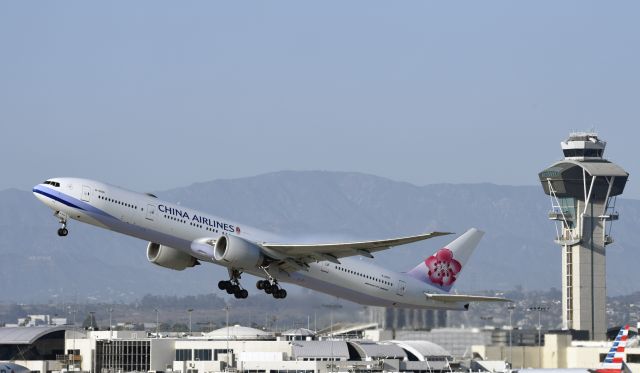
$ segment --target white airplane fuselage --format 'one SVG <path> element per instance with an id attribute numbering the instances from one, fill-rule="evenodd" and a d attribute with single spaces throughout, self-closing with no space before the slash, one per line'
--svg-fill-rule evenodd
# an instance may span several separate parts
<path id="1" fill-rule="evenodd" d="M 151 195 L 134 192 L 97 181 L 77 178 L 57 178 L 47 180 L 58 184 L 38 184 L 33 189 L 34 195 L 62 218 L 68 218 L 144 240 L 177 249 L 201 261 L 227 266 L 227 264 L 214 258 L 213 247 L 196 244 L 207 239 L 217 239 L 222 236 L 235 236 L 254 243 L 283 241 L 283 237 L 212 215 L 164 201 Z M 311 262 L 307 269 L 290 272 L 270 270 L 268 274 L 260 267 L 250 268 L 242 271 L 263 278 L 270 276 L 280 282 L 290 283 L 366 305 L 394 307 L 467 310 L 468 302 L 445 302 L 427 299 L 425 292 L 437 294 L 443 292 L 403 273 L 395 272 L 376 265 L 352 258 L 340 258 L 340 264 L 328 261 Z"/>
<path id="2" fill-rule="evenodd" d="M 0 373 L 30 373 L 30 370 L 24 366 L 16 364 L 12 362 L 8 361 L 0 361 Z"/>

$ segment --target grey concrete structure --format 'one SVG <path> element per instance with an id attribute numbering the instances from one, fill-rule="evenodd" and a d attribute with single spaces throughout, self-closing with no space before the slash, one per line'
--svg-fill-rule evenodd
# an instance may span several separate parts
<path id="1" fill-rule="evenodd" d="M 565 158 L 539 173 L 539 178 L 545 193 L 551 197 L 552 208 L 548 217 L 556 222 L 556 243 L 562 247 L 562 284 L 563 326 L 568 329 L 587 330 L 591 340 L 604 340 L 607 326 L 605 310 L 606 300 L 605 247 L 613 242 L 613 238 L 609 235 L 611 225 L 618 217 L 615 207 L 615 197 L 623 193 L 629 174 L 619 166 L 604 159 L 603 155 L 606 143 L 598 138 L 596 133 L 572 133 L 567 141 L 561 143 Z"/>
<path id="2" fill-rule="evenodd" d="M 370 322 L 379 324 L 382 329 L 392 329 L 397 330 L 401 329 L 422 330 L 445 327 L 447 326 L 447 310 L 405 309 L 387 307 L 367 307 Z"/>

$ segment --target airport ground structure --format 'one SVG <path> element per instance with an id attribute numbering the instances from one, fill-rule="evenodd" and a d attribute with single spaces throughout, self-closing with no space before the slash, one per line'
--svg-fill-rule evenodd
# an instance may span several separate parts
<path id="1" fill-rule="evenodd" d="M 237 372 L 260 373 L 387 372 L 429 372 L 506 371 L 510 368 L 596 368 L 608 351 L 611 342 L 574 340 L 571 332 L 561 331 L 539 335 L 536 330 L 511 330 L 504 328 L 439 328 L 426 331 L 412 330 L 399 331 L 380 329 L 376 323 L 335 324 L 328 330 L 313 331 L 301 328 L 276 333 L 237 325 L 221 328 L 208 333 L 156 333 L 145 331 L 101 331 L 81 330 L 68 325 L 62 326 L 10 327 L 0 328 L 0 361 L 9 361 L 26 367 L 31 371 L 41 373 L 72 371 L 107 373 L 112 372 L 174 372 L 178 373 Z M 640 352 L 637 335 L 634 331 L 626 351 L 626 360 L 631 371 L 640 370 Z"/>
<path id="2" fill-rule="evenodd" d="M 306 329 L 295 329 L 276 334 L 252 328 L 235 325 L 199 335 L 157 335 L 143 331 L 79 331 L 67 326 L 52 326 L 0 328 L 0 360 L 6 360 L 25 366 L 33 372 L 45 373 L 61 371 L 104 372 L 171 372 L 189 373 L 235 371 L 252 373 L 337 372 L 355 371 L 440 372 L 455 370 L 454 359 L 444 348 L 427 341 L 396 341 L 376 342 L 366 339 L 364 335 L 369 326 L 357 328 L 336 329 L 333 336 L 328 333 L 321 337 Z M 359 338 L 351 340 L 338 336 L 341 331 Z"/>
<path id="3" fill-rule="evenodd" d="M 480 345 L 472 347 L 473 355 L 485 361 L 510 361 L 512 369 L 529 368 L 556 369 L 586 368 L 597 369 L 611 348 L 612 341 L 596 341 L 574 340 L 570 331 L 558 331 L 545 334 L 542 342 L 538 345 L 520 345 L 514 344 L 510 346 L 504 342 L 487 345 Z M 625 362 L 632 372 L 640 371 L 640 349 L 638 345 L 637 335 L 627 344 Z"/>
<path id="4" fill-rule="evenodd" d="M 539 173 L 539 178 L 545 193 L 551 197 L 552 208 L 547 217 L 556 222 L 556 235 L 555 242 L 562 247 L 562 285 L 563 329 L 588 331 L 591 340 L 603 340 L 606 330 L 606 247 L 614 241 L 610 233 L 612 223 L 618 219 L 618 214 L 615 208 L 616 197 L 623 193 L 629 174 L 619 166 L 603 158 L 606 143 L 594 133 L 571 133 L 567 140 L 561 143 L 564 159 L 555 163 Z"/>

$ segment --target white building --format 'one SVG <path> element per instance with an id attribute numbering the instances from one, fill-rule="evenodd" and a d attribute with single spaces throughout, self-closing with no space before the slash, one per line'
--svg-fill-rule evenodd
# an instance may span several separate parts
<path id="1" fill-rule="evenodd" d="M 184 373 L 203 373 L 234 370 L 251 373 L 305 373 L 342 372 L 354 370 L 383 371 L 449 371 L 452 359 L 449 353 L 440 347 L 428 342 L 405 342 L 389 341 L 381 343 L 339 340 L 308 340 L 308 332 L 291 333 L 276 337 L 273 333 L 237 325 L 226 328 L 222 328 L 203 335 L 184 338 L 149 338 L 145 332 L 119 331 L 88 331 L 86 335 L 69 332 L 66 341 L 66 350 L 73 353 L 69 360 L 78 362 L 75 369 L 90 372 L 169 371 Z"/>

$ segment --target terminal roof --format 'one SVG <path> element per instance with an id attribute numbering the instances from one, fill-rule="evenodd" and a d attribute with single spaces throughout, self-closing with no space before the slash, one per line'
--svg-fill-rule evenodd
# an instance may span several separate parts
<path id="1" fill-rule="evenodd" d="M 69 326 L 38 326 L 34 327 L 10 327 L 0 328 L 0 344 L 31 344 L 40 338 L 50 333 L 59 331 L 68 330 Z"/>
<path id="2" fill-rule="evenodd" d="M 324 358 L 345 359 L 349 359 L 349 353 L 347 343 L 343 341 L 328 341 L 298 341 L 292 342 L 293 354 L 295 358 Z"/>

